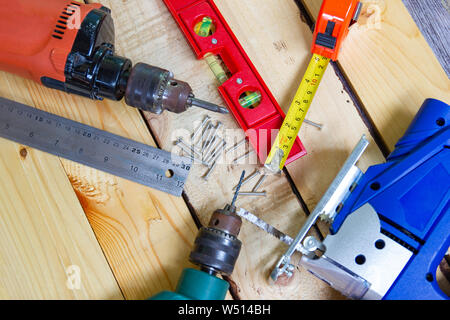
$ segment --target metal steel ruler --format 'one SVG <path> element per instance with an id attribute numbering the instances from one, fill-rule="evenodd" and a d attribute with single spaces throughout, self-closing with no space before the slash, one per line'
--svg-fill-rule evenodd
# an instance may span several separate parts
<path id="1" fill-rule="evenodd" d="M 329 63 L 330 59 L 318 54 L 314 54 L 291 105 L 284 121 L 267 159 L 265 165 L 269 169 L 274 172 L 282 170 L 297 137 L 302 124 L 315 95 L 318 87 Z"/>
<path id="2" fill-rule="evenodd" d="M 24 145 L 112 174 L 173 195 L 180 196 L 191 167 L 191 160 L 135 141 L 64 118 L 0 97 L 0 136 Z"/>

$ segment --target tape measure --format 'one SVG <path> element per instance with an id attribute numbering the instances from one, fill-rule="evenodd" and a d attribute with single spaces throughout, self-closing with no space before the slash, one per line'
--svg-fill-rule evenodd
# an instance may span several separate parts
<path id="1" fill-rule="evenodd" d="M 16 142 L 112 174 L 173 195 L 180 196 L 191 167 L 191 160 L 138 142 L 61 117 L 0 97 L 0 136 Z"/>
<path id="2" fill-rule="evenodd" d="M 362 7 L 362 3 L 358 0 L 323 0 L 315 26 L 312 50 L 313 56 L 303 79 L 288 112 L 267 159 L 266 158 L 265 167 L 274 172 L 282 170 L 284 166 L 310 106 L 330 60 L 336 61 L 342 44 L 349 31 L 349 27 L 358 20 Z"/>
<path id="3" fill-rule="evenodd" d="M 329 63 L 330 59 L 320 55 L 314 54 L 288 112 L 267 159 L 265 165 L 269 169 L 274 172 L 282 170 L 288 157 L 297 136 L 320 83 Z"/>

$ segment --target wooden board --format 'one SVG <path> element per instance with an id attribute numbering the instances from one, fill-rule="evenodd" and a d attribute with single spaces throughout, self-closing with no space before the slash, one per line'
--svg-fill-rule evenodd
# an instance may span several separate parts
<path id="1" fill-rule="evenodd" d="M 248 54 L 282 107 L 287 112 L 296 90 L 299 85 L 311 57 L 310 48 L 312 41 L 312 34 L 307 25 L 299 19 L 299 13 L 293 1 L 287 1 L 276 6 L 258 6 L 256 1 L 246 1 L 245 4 L 238 1 L 215 1 L 225 16 Z M 372 143 L 360 161 L 360 166 L 364 171 L 370 165 L 384 161 L 382 154 L 374 142 L 344 87 L 330 65 L 325 74 L 307 117 L 316 122 L 324 124 L 324 128 L 320 131 L 313 127 L 303 124 L 299 135 L 307 150 L 308 155 L 288 166 L 288 170 L 301 194 L 310 209 L 313 209 L 324 193 L 363 134 L 367 136 Z"/>
<path id="2" fill-rule="evenodd" d="M 293 2 L 284 2 L 275 6 L 268 5 L 260 6 L 258 1 L 215 1 L 252 60 L 286 112 L 310 58 L 309 48 L 312 40 L 312 34 L 306 25 L 300 21 L 297 8 Z M 188 81 L 199 98 L 223 104 L 216 90 L 217 84 L 205 62 L 196 60 L 189 46 L 161 1 L 138 1 L 119 2 L 100 1 L 112 9 L 115 21 L 118 52 L 122 53 L 136 62 L 141 61 L 170 69 L 178 79 Z M 308 206 L 313 208 L 337 173 L 362 134 L 370 135 L 351 100 L 338 78 L 330 67 L 308 117 L 312 120 L 325 124 L 323 132 L 305 125 L 300 135 L 310 154 L 289 167 L 289 171 Z M 270 286 L 267 281 L 268 274 L 286 247 L 245 222 L 240 236 L 244 247 L 232 278 L 236 284 L 239 297 L 245 299 L 289 299 L 312 298 L 322 299 L 339 297 L 335 292 L 301 269 L 287 286 Z M 207 223 L 212 211 L 230 201 L 232 194 L 231 189 L 236 184 L 243 168 L 252 173 L 256 165 L 237 166 L 221 164 L 207 183 L 200 178 L 207 170 L 199 164 L 195 166 L 186 187 L 187 196 L 203 224 Z M 267 198 L 241 199 L 237 203 L 293 236 L 306 219 L 298 200 L 291 191 L 286 177 L 270 177 L 262 189 L 268 192 Z M 205 111 L 191 110 L 181 115 L 165 113 L 161 116 L 145 115 L 158 142 L 164 149 L 170 149 L 177 136 L 188 136 L 204 117 Z M 385 160 L 374 142 L 373 142 L 361 162 L 363 170 L 370 165 Z M 236 125 L 230 116 L 212 115 L 213 119 L 222 121 L 227 129 L 237 129 Z M 244 136 L 238 129 L 236 141 Z"/>
<path id="3" fill-rule="evenodd" d="M 0 171 L 2 175 L 0 182 L 0 299 L 123 299 L 122 294 L 68 179 L 58 158 L 17 144 L 0 138 Z M 0 96 L 24 102 L 32 103 L 32 95 L 24 90 L 20 96 L 17 89 L 23 82 L 2 73 L 0 77 Z"/>
<path id="4" fill-rule="evenodd" d="M 125 298 L 142 299 L 164 289 L 173 289 L 182 268 L 189 265 L 187 258 L 197 231 L 184 200 L 63 160 L 64 169 L 83 208 Z M 285 111 L 289 105 L 308 63 L 312 35 L 307 25 L 301 21 L 298 10 L 293 1 L 262 5 L 260 1 L 216 0 L 217 4 L 245 49 Z M 312 210 L 363 133 L 367 135 L 372 143 L 361 162 L 362 169 L 384 160 L 383 156 L 371 137 L 352 100 L 332 68 L 329 68 L 307 118 L 325 124 L 323 131 L 304 125 L 300 134 L 309 155 L 289 166 L 288 171 L 307 206 Z M 117 52 L 137 62 L 145 62 L 169 69 L 181 80 L 188 81 L 199 98 L 218 103 L 223 103 L 216 90 L 217 83 L 204 62 L 197 60 L 161 0 L 137 0 L 121 1 L 101 0 L 104 4 L 112 9 L 116 27 Z M 268 274 L 286 247 L 254 227 L 244 222 L 240 237 L 243 242 L 243 249 L 231 281 L 235 283 L 233 293 L 241 299 L 338 299 L 343 298 L 328 286 L 300 268 L 289 283 L 274 285 L 268 284 Z M 154 142 L 139 112 L 120 103 L 108 102 L 95 102 L 46 89 L 33 83 L 2 73 L 0 79 L 4 79 L 18 101 L 149 144 Z M 250 173 L 258 167 L 253 164 L 239 165 L 221 164 L 207 183 L 200 178 L 207 170 L 200 165 L 195 165 L 186 188 L 187 198 L 203 224 L 207 223 L 213 210 L 223 206 L 231 200 L 232 190 L 244 168 Z M 285 176 L 271 176 L 261 188 L 269 193 L 266 198 L 240 198 L 238 205 L 244 207 L 293 236 L 305 220 L 305 215 Z M 166 113 L 161 116 L 146 115 L 158 144 L 167 150 L 174 151 L 172 143 L 178 136 L 188 136 L 207 113 L 193 109 L 180 116 Z M 378 112 L 376 117 L 365 107 L 379 130 L 389 117 L 390 105 L 385 98 L 382 105 L 387 108 Z M 244 136 L 230 116 L 213 115 L 213 119 L 222 121 L 227 129 L 235 129 L 237 141 Z M 362 95 L 368 92 L 373 83 L 362 81 L 373 71 L 373 66 L 366 67 L 359 78 Z M 399 42 L 409 46 L 408 35 L 393 32 Z M 390 64 L 385 60 L 375 61 L 378 68 L 386 68 Z M 431 91 L 444 82 L 434 81 L 426 86 Z M 358 64 L 365 65 L 366 56 L 356 56 Z M 424 43 L 413 34 L 413 47 Z M 383 136 L 385 140 L 394 139 L 392 132 Z M 425 64 L 434 70 L 435 62 Z M 404 122 L 395 118 L 398 128 Z M 448 84 L 441 92 L 448 93 Z M 424 73 L 407 74 L 416 77 Z M 0 255 L 0 267 L 5 258 Z M 8 241 L 16 238 L 17 231 Z M 408 113 L 416 114 L 406 107 Z"/>
<path id="5" fill-rule="evenodd" d="M 352 27 L 339 58 L 340 65 L 362 103 L 367 113 L 372 120 L 391 152 L 395 144 L 405 131 L 425 99 L 434 98 L 450 103 L 450 81 L 445 72 L 405 7 L 401 0 L 363 0 L 364 4 L 359 22 Z M 311 15 L 315 19 L 320 8 L 321 0 L 303 0 Z"/>
<path id="6" fill-rule="evenodd" d="M 215 80 L 205 62 L 196 60 L 191 50 L 162 1 L 143 1 L 136 0 L 126 2 L 100 1 L 112 9 L 116 27 L 116 42 L 118 51 L 136 62 L 141 61 L 169 69 L 181 80 L 189 81 L 197 97 L 217 103 L 224 104 L 217 92 Z M 284 245 L 272 240 L 265 234 L 256 230 L 253 226 L 244 223 L 240 237 L 243 242 L 243 248 L 234 273 L 230 279 L 236 283 L 235 292 L 241 299 L 323 299 L 340 297 L 334 291 L 304 271 L 298 273 L 288 286 L 269 286 L 268 279 L 270 270 L 282 252 L 286 249 Z M 230 202 L 232 197 L 232 188 L 236 184 L 243 169 L 252 174 L 258 165 L 236 165 L 220 164 L 207 183 L 201 177 L 207 170 L 201 165 L 195 165 L 185 189 L 190 202 L 203 224 L 207 224 L 212 212 Z M 305 216 L 285 177 L 270 177 L 261 189 L 268 192 L 268 198 L 240 198 L 237 204 L 259 214 L 269 222 L 281 227 L 293 235 L 305 220 Z M 192 109 L 180 115 L 165 113 L 160 116 L 146 114 L 152 130 L 160 146 L 167 150 L 172 150 L 176 136 L 188 136 L 206 115 L 205 111 Z M 227 115 L 208 114 L 216 121 L 220 119 L 226 129 L 234 129 L 236 141 L 241 140 L 244 136 L 231 117 Z M 245 152 L 243 148 L 227 159 L 232 160 Z M 246 188 L 251 192 L 252 182 Z M 230 138 L 229 145 L 233 144 Z"/>
<path id="7" fill-rule="evenodd" d="M 447 76 L 450 76 L 450 2 L 447 0 L 430 0 L 426 1 L 402 0 L 408 10 L 439 61 L 446 72 Z"/>
<path id="8" fill-rule="evenodd" d="M 183 268 L 190 265 L 187 259 L 197 230 L 187 206 L 181 197 L 178 198 L 120 178 L 67 161 L 62 160 L 63 166 L 96 236 L 125 298 L 130 299 L 144 299 L 164 289 L 174 289 Z M 139 111 L 124 104 L 110 101 L 97 102 L 48 89 L 35 83 L 2 73 L 1 77 L 8 85 L 1 87 L 11 89 L 10 97 L 16 100 L 77 121 L 150 145 L 155 144 Z"/>

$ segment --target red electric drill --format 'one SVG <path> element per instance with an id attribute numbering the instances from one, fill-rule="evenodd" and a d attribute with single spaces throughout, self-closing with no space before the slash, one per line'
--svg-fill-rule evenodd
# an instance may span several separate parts
<path id="1" fill-rule="evenodd" d="M 142 63 L 133 66 L 130 60 L 115 54 L 114 43 L 115 31 L 110 9 L 98 4 L 85 4 L 68 0 L 47 0 L 43 1 L 29 0 L 0 0 L 0 69 L 38 82 L 47 87 L 99 100 L 105 98 L 118 101 L 125 97 L 126 103 L 131 106 L 158 114 L 166 110 L 177 113 L 183 112 L 192 106 L 201 107 L 215 112 L 228 113 L 227 109 L 195 98 L 189 85 L 185 82 L 174 80 L 172 72 Z"/>

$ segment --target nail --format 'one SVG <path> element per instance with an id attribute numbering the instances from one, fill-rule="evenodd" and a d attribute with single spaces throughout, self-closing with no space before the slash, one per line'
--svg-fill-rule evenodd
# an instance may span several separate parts
<path id="1" fill-rule="evenodd" d="M 249 152 L 240 157 L 239 157 L 233 161 L 234 164 L 238 164 L 236 163 L 239 162 L 241 160 L 248 158 L 254 151 L 255 150 L 250 150 Z"/>
<path id="2" fill-rule="evenodd" d="M 221 139 L 217 136 L 212 140 L 214 140 L 210 145 L 207 150 L 204 151 L 203 155 L 205 159 L 206 159 L 210 158 L 213 153 L 217 150 L 217 148 L 220 144 L 223 139 Z"/>
<path id="3" fill-rule="evenodd" d="M 227 154 L 232 151 L 237 149 L 240 146 L 247 141 L 247 139 L 243 139 L 243 140 L 237 143 L 229 149 L 226 151 L 226 155 Z"/>
<path id="4" fill-rule="evenodd" d="M 194 132 L 191 136 L 191 140 L 194 141 L 195 141 L 195 140 L 198 135 L 202 130 L 209 119 L 211 119 L 210 116 L 207 115 L 204 119 L 201 124 Z"/>
<path id="5" fill-rule="evenodd" d="M 205 124 L 200 132 L 201 133 L 199 139 L 198 138 L 196 142 L 194 142 L 194 146 L 198 148 L 199 149 L 201 149 L 201 144 L 202 144 L 204 140 L 204 135 L 205 137 L 206 133 L 209 129 L 211 125 L 211 121 L 208 120 Z"/>
<path id="6" fill-rule="evenodd" d="M 207 181 L 210 176 L 214 170 L 217 164 L 217 162 L 214 162 L 206 174 L 203 178 L 203 179 Z"/>
<path id="7" fill-rule="evenodd" d="M 323 125 L 321 124 L 316 123 L 312 121 L 305 119 L 304 120 L 305 123 L 313 126 L 319 129 L 320 131 L 323 127 Z"/>
<path id="8" fill-rule="evenodd" d="M 177 146 L 183 150 L 193 161 L 197 160 L 203 164 L 209 167 L 211 164 L 207 162 L 202 160 L 202 159 L 195 157 L 195 154 L 191 151 L 193 150 L 189 150 L 182 144 L 177 144 Z"/>
<path id="9" fill-rule="evenodd" d="M 222 146 L 218 150 L 216 149 L 211 155 L 211 157 L 207 158 L 206 161 L 211 163 L 216 161 L 222 154 L 225 149 L 226 145 L 227 145 L 226 141 L 222 140 L 223 142 Z"/>
<path id="10" fill-rule="evenodd" d="M 213 130 L 213 132 L 210 139 L 206 143 L 204 149 L 203 155 L 208 153 L 211 145 L 216 138 L 217 134 L 217 131 L 221 128 L 222 124 L 221 122 L 218 122 L 216 126 Z"/>
<path id="11" fill-rule="evenodd" d="M 178 144 L 183 146 L 187 148 L 188 149 L 192 150 L 193 153 L 200 157 L 201 157 L 201 154 L 196 151 L 193 145 L 192 146 L 188 146 L 183 140 L 181 137 L 179 137 L 175 144 L 178 145 Z"/>
<path id="12" fill-rule="evenodd" d="M 217 138 L 215 135 L 211 140 L 208 145 L 204 150 L 202 153 L 203 158 L 204 157 L 209 155 L 209 153 L 214 145 L 215 144 L 217 144 Z"/>
<path id="13" fill-rule="evenodd" d="M 258 189 L 260 187 L 267 177 L 268 176 L 264 174 L 258 182 L 254 187 L 252 191 L 252 192 L 256 192 Z"/>
<path id="14" fill-rule="evenodd" d="M 210 144 L 213 139 L 213 137 L 216 137 L 217 133 L 217 131 L 221 128 L 223 124 L 220 122 L 219 121 L 214 129 L 213 129 L 210 140 L 206 143 L 205 148 L 208 146 L 208 142 L 209 142 Z"/>
<path id="15" fill-rule="evenodd" d="M 239 192 L 239 196 L 254 196 L 259 197 L 264 196 L 264 197 L 266 196 L 266 192 L 265 191 L 263 192 Z"/>

